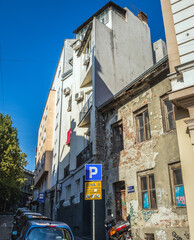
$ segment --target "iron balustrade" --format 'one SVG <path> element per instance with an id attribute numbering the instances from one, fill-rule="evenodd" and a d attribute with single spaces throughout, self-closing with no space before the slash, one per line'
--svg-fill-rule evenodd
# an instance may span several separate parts
<path id="1" fill-rule="evenodd" d="M 91 95 L 85 104 L 80 113 L 80 123 L 87 114 L 92 106 L 93 100 L 93 96 L 92 98 L 93 94 L 91 94 Z"/>
<path id="2" fill-rule="evenodd" d="M 77 156 L 77 168 L 81 166 L 83 164 L 88 160 L 91 158 L 92 158 L 92 143 L 89 143 L 91 144 L 87 144 L 89 145 L 81 151 Z"/>

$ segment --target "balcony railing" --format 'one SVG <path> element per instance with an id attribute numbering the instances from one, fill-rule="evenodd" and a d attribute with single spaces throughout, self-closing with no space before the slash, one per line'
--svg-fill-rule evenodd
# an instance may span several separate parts
<path id="1" fill-rule="evenodd" d="M 91 96 L 93 96 L 91 93 L 91 95 L 85 104 L 80 113 L 80 123 L 87 114 L 92 106 L 93 101 L 93 97 Z"/>
<path id="2" fill-rule="evenodd" d="M 78 154 L 80 155 L 77 155 L 77 160 L 76 158 L 77 162 L 77 168 L 79 167 L 92 157 L 92 143 L 91 143 Z"/>

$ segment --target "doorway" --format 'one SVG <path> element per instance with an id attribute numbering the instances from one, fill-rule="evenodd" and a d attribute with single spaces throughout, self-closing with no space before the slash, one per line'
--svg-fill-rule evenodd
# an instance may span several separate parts
<path id="1" fill-rule="evenodd" d="M 116 220 L 117 222 L 123 220 L 127 221 L 127 217 L 126 200 L 125 187 L 125 183 L 124 181 L 120 181 L 115 183 L 114 182 L 115 196 L 116 213 Z"/>

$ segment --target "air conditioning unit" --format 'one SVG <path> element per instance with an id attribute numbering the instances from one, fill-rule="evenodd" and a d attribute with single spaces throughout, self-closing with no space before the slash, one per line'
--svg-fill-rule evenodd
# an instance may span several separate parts
<path id="1" fill-rule="evenodd" d="M 60 192 L 62 191 L 62 184 L 57 184 L 57 191 Z"/>
<path id="2" fill-rule="evenodd" d="M 84 96 L 84 94 L 81 90 L 81 92 L 75 94 L 75 101 L 79 101 L 83 100 Z"/>
<path id="3" fill-rule="evenodd" d="M 72 201 L 73 204 L 77 204 L 80 203 L 80 195 L 76 196 L 75 196 Z"/>
<path id="4" fill-rule="evenodd" d="M 89 63 L 90 59 L 90 55 L 88 54 L 84 54 L 84 59 L 83 64 L 86 65 Z"/>
<path id="5" fill-rule="evenodd" d="M 70 94 L 70 88 L 68 87 L 64 89 L 64 95 L 66 96 Z"/>
<path id="6" fill-rule="evenodd" d="M 67 200 L 63 202 L 63 207 L 66 207 L 71 205 L 71 204 L 70 200 Z"/>
<path id="7" fill-rule="evenodd" d="M 81 40 L 78 39 L 73 45 L 73 50 L 75 50 L 75 51 L 79 49 L 81 45 Z"/>

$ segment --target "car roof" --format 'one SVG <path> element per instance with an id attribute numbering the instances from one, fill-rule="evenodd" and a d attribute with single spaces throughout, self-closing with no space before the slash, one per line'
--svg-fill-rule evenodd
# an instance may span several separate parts
<path id="1" fill-rule="evenodd" d="M 24 215 L 31 215 L 38 216 L 42 216 L 42 214 L 35 212 L 29 212 L 31 211 L 22 213 L 24 217 Z"/>
<path id="2" fill-rule="evenodd" d="M 41 215 L 38 215 L 31 214 L 27 215 L 24 215 L 24 218 L 28 220 L 31 219 L 29 220 L 34 219 L 39 219 L 52 220 L 51 218 Z"/>
<path id="3" fill-rule="evenodd" d="M 54 221 L 50 220 L 37 220 L 33 221 L 29 221 L 28 224 L 30 226 L 34 226 L 39 227 L 37 226 L 43 227 L 44 225 L 46 226 L 55 225 L 57 227 L 62 227 L 69 228 L 69 226 L 63 222 Z"/>

